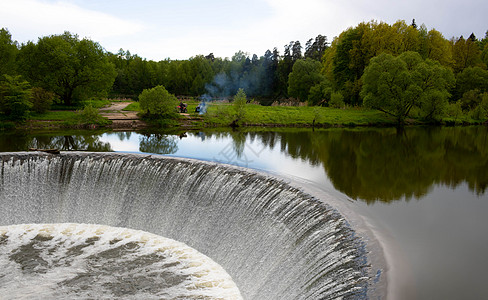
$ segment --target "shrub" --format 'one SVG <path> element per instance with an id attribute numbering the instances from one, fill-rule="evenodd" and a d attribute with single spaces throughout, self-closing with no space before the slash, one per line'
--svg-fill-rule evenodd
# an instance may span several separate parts
<path id="1" fill-rule="evenodd" d="M 329 106 L 333 108 L 344 108 L 345 106 L 344 99 L 343 95 L 339 92 L 333 92 L 331 95 L 331 99 L 329 102 Z"/>
<path id="2" fill-rule="evenodd" d="M 32 105 L 30 101 L 30 88 L 29 83 L 21 78 L 21 76 L 14 76 L 4 75 L 4 80 L 0 82 L 0 111 L 12 120 L 18 120 L 23 121 L 28 117 L 29 111 Z"/>
<path id="3" fill-rule="evenodd" d="M 455 121 L 460 117 L 464 114 L 463 113 L 460 100 L 456 102 L 448 104 L 447 111 L 447 115 L 453 118 L 454 118 Z"/>
<path id="4" fill-rule="evenodd" d="M 481 97 L 481 101 L 478 106 L 477 106 L 472 110 L 470 112 L 470 117 L 475 120 L 483 120 L 487 118 L 488 116 L 488 93 L 483 93 Z"/>
<path id="5" fill-rule="evenodd" d="M 247 97 L 243 89 L 241 88 L 240 88 L 235 96 L 233 101 L 233 105 L 235 112 L 236 121 L 241 121 L 245 118 Z"/>
<path id="6" fill-rule="evenodd" d="M 90 105 L 88 105 L 82 110 L 77 112 L 78 114 L 78 123 L 81 124 L 91 124 L 102 125 L 106 125 L 110 123 L 110 120 L 109 120 L 105 118 L 100 115 L 98 109 Z"/>
<path id="7" fill-rule="evenodd" d="M 32 108 L 35 112 L 40 113 L 44 113 L 48 110 L 49 110 L 54 101 L 55 97 L 55 94 L 51 92 L 47 91 L 42 88 L 38 87 L 35 87 L 31 89 L 31 95 L 30 99 L 32 104 Z"/>
<path id="8" fill-rule="evenodd" d="M 174 95 L 169 93 L 163 86 L 159 85 L 151 89 L 146 89 L 139 95 L 139 99 L 140 107 L 143 113 L 151 117 L 159 117 L 171 115 L 174 113 L 177 105 L 177 99 Z"/>

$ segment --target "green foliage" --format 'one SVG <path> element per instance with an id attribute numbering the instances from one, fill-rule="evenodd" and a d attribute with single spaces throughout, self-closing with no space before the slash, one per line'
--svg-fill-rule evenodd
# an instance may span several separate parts
<path id="1" fill-rule="evenodd" d="M 131 103 L 122 110 L 125 111 L 133 111 L 140 112 L 142 111 L 140 107 L 140 103 L 138 102 L 133 102 Z"/>
<path id="2" fill-rule="evenodd" d="M 174 95 L 169 93 L 163 86 L 160 85 L 150 89 L 145 89 L 139 96 L 139 100 L 140 108 L 144 113 L 150 117 L 167 117 L 173 114 L 177 105 L 177 99 Z"/>
<path id="3" fill-rule="evenodd" d="M 488 96 L 488 92 L 481 93 L 478 89 L 474 89 L 476 90 L 471 90 L 463 94 L 463 97 L 458 101 L 461 107 L 464 111 L 469 111 L 473 110 L 484 103 L 487 100 L 485 100 Z"/>
<path id="4" fill-rule="evenodd" d="M 454 102 L 449 104 L 447 108 L 447 116 L 448 116 L 454 119 L 454 123 L 455 122 L 463 115 L 461 104 L 458 100 L 458 102 Z"/>
<path id="5" fill-rule="evenodd" d="M 303 102 L 308 100 L 310 89 L 314 86 L 318 84 L 325 79 L 320 73 L 321 67 L 321 63 L 317 61 L 310 58 L 304 59 L 306 60 L 301 59 L 297 60 L 293 66 L 292 71 L 289 75 L 288 84 L 288 95 L 296 98 Z"/>
<path id="6" fill-rule="evenodd" d="M 315 126 L 359 125 L 382 124 L 387 124 L 394 125 L 393 121 L 380 112 L 373 110 L 359 109 L 355 108 L 337 109 L 326 107 L 319 107 L 303 106 L 299 107 L 293 106 L 264 106 L 252 104 L 246 104 L 246 119 L 248 124 L 259 125 L 273 125 L 298 127 L 311 126 L 314 119 L 316 119 Z M 234 111 L 232 106 L 224 104 L 217 104 L 209 107 L 204 117 L 206 125 L 219 126 L 226 126 L 234 120 Z"/>
<path id="7" fill-rule="evenodd" d="M 29 110 L 32 106 L 30 99 L 30 86 L 28 82 L 24 80 L 18 75 L 16 76 L 4 75 L 4 79 L 0 83 L 0 111 L 10 119 L 22 121 L 28 118 Z"/>
<path id="8" fill-rule="evenodd" d="M 454 61 L 453 68 L 455 73 L 459 73 L 466 68 L 469 67 L 481 66 L 481 52 L 477 44 L 471 38 L 465 39 L 461 36 L 454 44 L 452 48 L 453 57 Z"/>
<path id="9" fill-rule="evenodd" d="M 34 112 L 31 116 L 32 121 L 33 120 L 48 121 L 63 121 L 70 122 L 74 120 L 76 124 L 77 122 L 78 116 L 82 110 L 75 111 L 61 110 L 60 111 L 56 110 L 57 111 L 48 111 L 44 113 L 40 114 Z"/>
<path id="10" fill-rule="evenodd" d="M 106 53 L 101 45 L 88 39 L 80 39 L 77 35 L 66 32 L 62 34 L 43 37 L 36 42 L 28 42 L 20 47 L 6 29 L 0 29 L 0 74 L 16 75 L 21 74 L 31 85 L 56 94 L 52 108 L 61 109 L 60 103 L 64 103 L 64 109 L 78 109 L 90 104 L 94 107 L 101 107 L 99 102 L 87 102 L 87 99 L 101 98 L 110 92 L 111 96 L 136 99 L 146 89 L 161 85 L 171 94 L 209 98 L 227 98 L 237 93 L 239 88 L 244 88 L 247 96 L 265 104 L 293 97 L 311 105 L 330 104 L 333 90 L 340 92 L 346 105 L 360 106 L 368 93 L 363 89 L 365 68 L 371 65 L 371 60 L 384 54 L 402 58 L 398 66 L 385 62 L 391 69 L 379 80 L 384 82 L 389 75 L 395 88 L 385 90 L 384 98 L 397 99 L 378 106 L 380 100 L 369 98 L 367 107 L 377 107 L 392 115 L 401 123 L 408 117 L 415 116 L 429 121 L 438 120 L 451 108 L 447 102 L 460 100 L 465 112 L 474 111 L 481 102 L 481 95 L 488 90 L 488 34 L 480 41 L 473 35 L 466 39 L 461 37 L 448 40 L 439 32 L 434 29 L 428 30 L 425 25 L 412 26 L 401 20 L 391 24 L 374 21 L 361 23 L 344 31 L 329 45 L 325 36 L 319 35 L 305 44 L 303 56 L 300 41 L 292 41 L 284 47 L 282 56 L 277 48 L 265 52 L 263 56 L 239 51 L 230 59 L 216 58 L 211 52 L 208 56 L 198 55 L 185 60 L 171 60 L 153 61 L 144 59 L 121 49 L 116 53 Z M 34 110 L 43 111 L 48 107 L 49 99 L 33 95 Z M 455 70 L 457 82 L 455 88 L 449 88 L 454 80 L 443 67 Z M 234 114 L 231 108 L 225 116 Z"/>
<path id="11" fill-rule="evenodd" d="M 324 105 L 328 103 L 329 103 L 330 99 L 331 99 L 332 87 L 329 81 L 325 80 L 320 83 L 315 85 L 310 88 L 308 98 L 308 103 L 310 106 L 317 105 Z"/>
<path id="12" fill-rule="evenodd" d="M 395 117 L 401 125 L 413 107 L 420 107 L 424 112 L 424 117 L 428 119 L 432 119 L 440 116 L 447 104 L 447 99 L 449 95 L 448 89 L 454 81 L 454 77 L 452 73 L 449 69 L 442 67 L 439 63 L 428 59 L 424 61 L 418 53 L 414 52 L 406 52 L 397 57 L 384 53 L 370 60 L 370 65 L 366 68 L 362 78 L 363 84 L 361 95 L 364 100 L 364 106 L 377 109 Z"/>
<path id="13" fill-rule="evenodd" d="M 7 29 L 3 28 L 0 31 L 0 75 L 5 74 L 14 75 L 16 71 L 15 61 L 18 51 L 17 42 L 13 41 L 11 35 Z"/>
<path id="14" fill-rule="evenodd" d="M 91 125 L 89 124 L 98 125 L 105 125 L 110 124 L 109 120 L 101 116 L 98 109 L 90 105 L 87 105 L 83 110 L 77 111 L 77 118 L 78 124 L 85 125 Z"/>
<path id="15" fill-rule="evenodd" d="M 39 87 L 35 87 L 31 89 L 31 97 L 30 99 L 32 103 L 32 109 L 37 113 L 44 113 L 50 108 L 53 103 L 55 96 L 55 94 L 51 92 L 45 90 Z"/>
<path id="16" fill-rule="evenodd" d="M 114 67 L 109 61 L 102 47 L 97 43 L 87 39 L 79 40 L 78 36 L 65 31 L 63 35 L 54 35 L 40 38 L 37 44 L 30 42 L 22 46 L 19 56 L 20 60 L 20 69 L 27 79 L 32 83 L 56 94 L 67 105 L 95 96 L 100 96 L 106 94 L 113 84 L 116 75 Z"/>
<path id="17" fill-rule="evenodd" d="M 344 98 L 342 94 L 339 92 L 332 92 L 331 97 L 331 99 L 329 103 L 329 107 L 336 108 L 344 108 L 345 106 Z"/>
<path id="18" fill-rule="evenodd" d="M 241 122 L 245 119 L 246 115 L 246 109 L 247 97 L 243 89 L 241 88 L 240 88 L 235 96 L 233 100 L 233 105 L 236 121 L 237 122 Z"/>
<path id="19" fill-rule="evenodd" d="M 477 90 L 480 92 L 488 92 L 488 71 L 483 69 L 479 67 L 469 67 L 466 68 L 456 76 L 456 87 L 454 97 L 455 101 L 459 99 L 467 92 L 473 90 Z"/>
<path id="20" fill-rule="evenodd" d="M 472 119 L 477 120 L 486 120 L 488 117 L 488 93 L 483 93 L 483 94 L 479 96 L 479 103 L 470 111 L 469 115 Z"/>
<path id="21" fill-rule="evenodd" d="M 82 105 L 83 103 L 83 107 L 90 106 L 94 107 L 95 108 L 102 108 L 107 106 L 111 104 L 113 102 L 107 99 L 103 99 L 91 98 L 93 99 L 86 100 L 81 103 Z"/>

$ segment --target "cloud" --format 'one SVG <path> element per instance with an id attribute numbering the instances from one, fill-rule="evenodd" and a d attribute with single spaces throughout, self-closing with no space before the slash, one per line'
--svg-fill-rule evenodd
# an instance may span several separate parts
<path id="1" fill-rule="evenodd" d="M 106 13 L 94 11 L 82 8 L 76 5 L 61 1 L 53 2 L 49 2 L 37 0 L 17 0 L 13 1 L 0 1 L 0 20 L 2 20 L 1 26 L 7 27 L 16 39 L 22 42 L 29 40 L 35 40 L 39 37 L 54 34 L 59 34 L 68 31 L 78 34 L 82 37 L 88 37 L 96 40 L 127 35 L 135 34 L 143 29 L 143 25 L 139 23 L 121 19 Z"/>

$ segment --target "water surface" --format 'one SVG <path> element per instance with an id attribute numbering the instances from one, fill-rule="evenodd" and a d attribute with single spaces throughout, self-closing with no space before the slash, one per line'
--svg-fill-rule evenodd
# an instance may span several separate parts
<path id="1" fill-rule="evenodd" d="M 364 217 L 381 237 L 395 274 L 389 284 L 395 298 L 402 299 L 480 299 L 486 296 L 485 280 L 488 267 L 488 238 L 486 234 L 488 227 L 488 198 L 486 191 L 488 178 L 488 127 L 406 128 L 403 132 L 392 129 L 331 129 L 325 130 L 297 129 L 261 130 L 245 132 L 200 132 L 181 134 L 119 132 L 115 133 L 69 132 L 58 134 L 1 134 L 0 139 L 0 151 L 18 151 L 30 148 L 58 148 L 66 150 L 136 152 L 188 157 L 248 167 L 303 180 L 335 196 Z"/>

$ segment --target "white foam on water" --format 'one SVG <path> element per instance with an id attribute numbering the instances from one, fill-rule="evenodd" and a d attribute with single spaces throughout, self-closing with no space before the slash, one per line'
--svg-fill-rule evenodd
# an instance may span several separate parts
<path id="1" fill-rule="evenodd" d="M 180 242 L 143 231 L 100 225 L 66 223 L 62 224 L 32 224 L 0 226 L 0 299 L 30 299 L 34 298 L 51 299 L 83 299 L 87 298 L 106 299 L 242 299 L 239 291 L 232 279 L 220 265 L 196 250 Z"/>
<path id="2" fill-rule="evenodd" d="M 187 159 L 142 155 L 70 152 L 57 155 L 34 153 L 0 153 L 0 225 L 7 226 L 15 224 L 86 223 L 136 229 L 180 241 L 212 258 L 231 276 L 244 299 L 373 299 L 375 273 L 369 265 L 367 246 L 342 215 L 325 201 L 269 175 L 241 168 Z M 227 298 L 224 280 L 193 281 L 185 291 L 179 288 L 194 275 L 176 269 L 171 256 L 165 256 L 164 272 L 151 270 L 154 255 L 133 254 L 132 236 L 122 232 L 125 248 L 118 247 L 122 242 L 96 234 L 97 240 L 75 239 L 71 234 L 61 242 L 29 232 L 27 242 L 18 241 L 15 249 L 34 252 L 36 259 L 26 263 L 19 251 L 7 255 L 8 260 L 4 265 L 14 269 L 11 276 L 29 276 L 27 270 L 32 270 L 40 278 L 63 276 L 54 287 L 87 298 L 134 298 L 151 299 L 158 282 L 168 288 L 189 293 L 202 290 L 196 282 L 222 289 L 217 299 Z M 45 247 L 52 242 L 56 251 L 36 251 L 33 245 Z M 187 266 L 195 274 L 199 274 L 201 266 L 190 260 Z M 100 247 L 93 254 L 85 244 Z M 84 286 L 96 286 L 93 296 Z M 6 277 L 0 271 L 0 289 Z M 85 232 L 89 229 L 74 229 L 66 232 Z M 56 273 L 45 265 L 56 265 Z M 164 295 L 158 298 L 171 299 L 176 297 Z M 127 265 L 137 271 L 126 271 Z M 56 257 L 77 257 L 61 260 Z M 33 290 L 38 288 L 37 284 L 31 284 Z M 135 261 L 143 265 L 134 267 Z M 184 295 L 177 299 L 190 299 Z"/>

